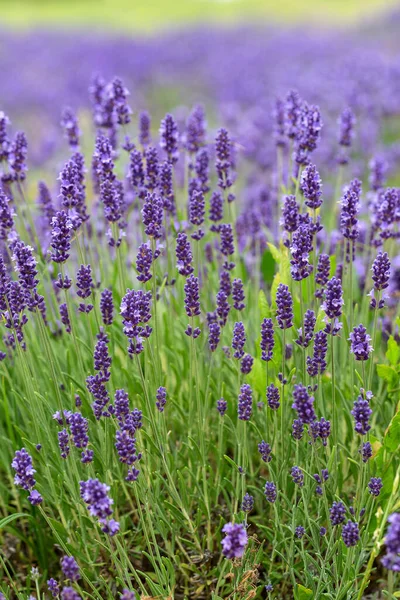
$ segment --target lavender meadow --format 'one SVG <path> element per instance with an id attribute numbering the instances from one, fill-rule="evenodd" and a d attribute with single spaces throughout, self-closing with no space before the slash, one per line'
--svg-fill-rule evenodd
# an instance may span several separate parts
<path id="1" fill-rule="evenodd" d="M 0 112 L 0 307 L 2 319 L 0 436 L 1 502 L 0 599 L 26 599 L 269 598 L 360 600 L 397 597 L 400 584 L 400 423 L 399 250 L 400 188 L 396 187 L 399 155 L 396 125 L 400 108 L 398 55 L 372 51 L 368 62 L 355 41 L 341 39 L 337 46 L 314 39 L 305 40 L 287 71 L 278 60 L 263 77 L 263 52 L 271 48 L 261 35 L 244 37 L 241 53 L 222 51 L 232 32 L 219 32 L 206 51 L 194 32 L 189 53 L 181 57 L 179 44 L 143 41 L 133 59 L 129 42 L 106 42 L 118 46 L 121 64 L 104 64 L 104 75 L 88 73 L 96 67 L 90 37 L 86 42 L 87 57 L 72 87 L 69 62 L 61 90 L 25 89 L 24 70 L 6 84 L 6 112 Z M 204 59 L 204 75 L 210 89 L 199 102 L 167 112 L 165 81 L 159 82 L 160 97 L 144 105 L 150 73 L 156 74 L 160 48 L 166 48 L 172 83 Z M 36 101 L 53 140 L 51 152 L 45 151 L 47 129 L 33 140 L 36 156 L 30 161 L 30 136 L 13 128 L 14 97 L 26 90 L 25 104 L 33 116 Z M 295 52 L 293 39 L 275 34 L 286 58 Z M 8 38 L 8 47 L 24 48 L 24 41 Z M 36 53 L 36 73 L 46 59 Z M 244 85 L 237 86 L 237 73 L 243 68 Z M 300 67 L 305 58 L 308 65 L 305 81 Z M 67 97 L 77 109 L 64 108 Z M 135 82 L 130 96 L 127 80 Z"/>

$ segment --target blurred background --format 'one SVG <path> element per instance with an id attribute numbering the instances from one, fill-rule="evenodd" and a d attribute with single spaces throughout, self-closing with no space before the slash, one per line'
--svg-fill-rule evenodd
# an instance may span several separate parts
<path id="1" fill-rule="evenodd" d="M 200 102 L 206 106 L 211 135 L 216 124 L 227 126 L 239 142 L 243 154 L 249 156 L 263 168 L 268 167 L 275 151 L 270 141 L 273 130 L 272 116 L 276 98 L 283 98 L 289 89 L 296 88 L 306 100 L 320 105 L 324 121 L 324 138 L 336 128 L 338 113 L 350 105 L 364 126 L 357 131 L 357 141 L 367 153 L 378 148 L 396 166 L 400 151 L 397 144 L 400 108 L 400 4 L 390 0 L 83 0 L 74 2 L 63 0 L 0 0 L 0 107 L 9 117 L 13 130 L 23 128 L 28 135 L 30 168 L 39 168 L 55 157 L 57 166 L 63 160 L 59 150 L 64 146 L 60 125 L 60 116 L 64 107 L 69 106 L 78 114 L 81 128 L 88 129 L 92 122 L 89 86 L 96 73 L 106 82 L 119 75 L 130 92 L 130 103 L 136 117 L 142 109 L 151 111 L 155 132 L 164 113 L 171 110 L 182 127 L 193 103 Z M 333 149 L 321 143 L 318 160 L 329 167 Z M 85 151 L 92 151 L 93 139 L 90 135 L 90 145 Z"/>

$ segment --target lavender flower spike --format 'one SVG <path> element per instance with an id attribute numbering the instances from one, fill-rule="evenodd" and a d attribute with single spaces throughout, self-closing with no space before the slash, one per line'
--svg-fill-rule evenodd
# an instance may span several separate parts
<path id="1" fill-rule="evenodd" d="M 386 549 L 386 553 L 382 560 L 382 564 L 385 568 L 396 572 L 400 572 L 400 513 L 394 513 L 388 517 L 388 521 L 389 525 L 385 539 Z"/>
<path id="2" fill-rule="evenodd" d="M 293 326 L 293 304 L 291 295 L 288 286 L 284 284 L 280 283 L 277 289 L 276 298 L 276 302 L 277 308 L 276 317 L 278 325 L 281 329 L 287 329 Z"/>
<path id="3" fill-rule="evenodd" d="M 246 546 L 248 542 L 248 536 L 245 527 L 241 524 L 227 523 L 222 529 L 223 533 L 225 533 L 225 537 L 222 541 L 222 551 L 224 556 L 229 559 L 240 558 L 242 557 Z"/>
<path id="4" fill-rule="evenodd" d="M 374 350 L 370 344 L 371 338 L 367 333 L 366 329 L 361 323 L 359 326 L 355 326 L 350 334 L 349 341 L 351 342 L 351 346 L 350 350 L 354 355 L 355 359 L 358 361 L 363 361 L 368 360 L 370 352 Z"/>

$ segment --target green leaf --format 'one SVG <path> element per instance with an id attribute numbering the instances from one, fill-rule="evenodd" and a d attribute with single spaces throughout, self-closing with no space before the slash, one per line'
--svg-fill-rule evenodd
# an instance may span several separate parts
<path id="1" fill-rule="evenodd" d="M 391 421 L 385 433 L 383 444 L 384 448 L 390 452 L 394 452 L 399 447 L 400 443 L 400 412 L 397 412 Z"/>
<path id="2" fill-rule="evenodd" d="M 31 515 L 30 515 L 26 513 L 15 513 L 10 515 L 9 515 L 1 520 L 0 521 L 0 529 L 2 529 L 15 520 L 22 517 L 26 517 L 31 518 Z"/>
<path id="3" fill-rule="evenodd" d="M 388 359 L 391 365 L 395 367 L 399 365 L 400 359 L 400 347 L 396 342 L 393 336 L 390 336 L 388 341 L 387 348 L 386 356 Z"/>
<path id="4" fill-rule="evenodd" d="M 313 593 L 311 589 L 306 588 L 300 584 L 298 584 L 297 588 L 298 596 L 298 600 L 307 600 L 313 597 Z"/>
<path id="5" fill-rule="evenodd" d="M 377 367 L 377 373 L 380 378 L 385 380 L 386 382 L 392 386 L 396 385 L 396 383 L 398 379 L 398 375 L 393 367 L 383 364 L 378 364 Z"/>
<path id="6" fill-rule="evenodd" d="M 263 290 L 260 290 L 259 293 L 258 298 L 258 302 L 260 313 L 260 318 L 262 319 L 270 317 L 271 313 L 270 307 L 269 307 L 267 299 Z"/>
<path id="7" fill-rule="evenodd" d="M 261 260 L 261 272 L 265 283 L 269 285 L 271 284 L 275 273 L 275 269 L 276 263 L 271 251 L 266 250 L 263 254 Z"/>

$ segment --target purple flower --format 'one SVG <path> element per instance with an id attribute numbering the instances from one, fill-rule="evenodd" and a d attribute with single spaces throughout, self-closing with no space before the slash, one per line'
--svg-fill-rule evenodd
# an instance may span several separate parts
<path id="1" fill-rule="evenodd" d="M 348 154 L 345 149 L 351 146 L 354 135 L 354 127 L 356 120 L 353 111 L 349 108 L 345 108 L 342 112 L 338 119 L 339 130 L 338 137 L 339 145 L 343 148 L 338 158 L 338 162 L 343 165 L 347 164 L 349 160 Z"/>
<path id="2" fill-rule="evenodd" d="M 231 187 L 233 183 L 232 177 L 230 171 L 232 163 L 231 155 L 232 149 L 232 143 L 227 130 L 223 128 L 218 130 L 215 142 L 215 148 L 216 160 L 215 164 L 218 177 L 218 184 L 221 189 L 224 190 Z"/>
<path id="3" fill-rule="evenodd" d="M 113 321 L 114 304 L 113 303 L 112 291 L 106 288 L 101 292 L 100 305 L 100 310 L 102 315 L 103 325 L 111 325 Z"/>
<path id="4" fill-rule="evenodd" d="M 190 155 L 196 153 L 205 142 L 206 128 L 205 115 L 203 106 L 197 104 L 193 109 L 189 115 L 186 124 L 185 146 Z"/>
<path id="5" fill-rule="evenodd" d="M 346 510 L 345 505 L 340 501 L 336 502 L 334 502 L 329 510 L 330 515 L 330 519 L 332 526 L 338 525 L 344 522 L 345 518 Z"/>
<path id="6" fill-rule="evenodd" d="M 252 356 L 248 354 L 247 354 L 242 358 L 241 362 L 241 366 L 240 369 L 242 373 L 246 375 L 250 373 L 252 369 L 254 362 L 254 360 Z"/>
<path id="7" fill-rule="evenodd" d="M 142 197 L 144 192 L 144 170 L 142 154 L 138 149 L 133 149 L 130 154 L 129 179 L 132 186 L 139 196 Z"/>
<path id="8" fill-rule="evenodd" d="M 324 420 L 326 419 L 322 416 L 318 424 L 319 428 L 319 436 L 322 440 L 323 445 L 326 446 L 327 444 L 327 439 L 330 435 L 331 431 L 331 425 L 330 421 Z"/>
<path id="9" fill-rule="evenodd" d="M 142 219 L 145 226 L 145 233 L 150 237 L 157 239 L 161 237 L 162 233 L 163 208 L 163 204 L 161 199 L 153 193 L 147 193 L 142 210 Z"/>
<path id="10" fill-rule="evenodd" d="M 316 417 L 313 405 L 314 403 L 314 397 L 309 395 L 306 387 L 300 384 L 294 386 L 293 396 L 294 400 L 292 408 L 296 410 L 298 414 L 298 418 L 304 423 L 311 423 L 315 421 Z"/>
<path id="11" fill-rule="evenodd" d="M 69 442 L 69 437 L 68 433 L 66 429 L 64 429 L 59 432 L 58 433 L 58 443 L 59 445 L 61 458 L 66 459 L 68 456 L 70 451 Z"/>
<path id="12" fill-rule="evenodd" d="M 326 535 L 327 531 L 328 530 L 324 527 L 321 527 L 319 531 L 320 536 L 323 537 Z"/>
<path id="13" fill-rule="evenodd" d="M 12 143 L 11 143 L 9 155 L 9 164 L 12 172 L 12 176 L 15 181 L 21 182 L 25 179 L 26 175 L 27 168 L 26 164 L 27 148 L 28 147 L 27 140 L 25 133 L 21 132 L 17 132 Z"/>
<path id="14" fill-rule="evenodd" d="M 369 493 L 376 497 L 380 495 L 381 490 L 383 486 L 382 479 L 380 478 L 372 477 L 368 483 L 368 487 Z"/>
<path id="15" fill-rule="evenodd" d="M 120 600 L 136 600 L 136 597 L 135 592 L 129 590 L 125 588 L 124 590 L 123 588 L 123 592 L 121 596 Z"/>
<path id="16" fill-rule="evenodd" d="M 193 257 L 190 242 L 189 242 L 186 234 L 182 232 L 179 232 L 176 241 L 176 252 L 177 264 L 178 272 L 186 277 L 192 274 L 194 270 L 192 264 Z"/>
<path id="17" fill-rule="evenodd" d="M 65 586 L 61 591 L 61 600 L 81 600 L 81 596 L 71 587 Z"/>
<path id="18" fill-rule="evenodd" d="M 200 240 L 204 235 L 204 231 L 201 230 L 200 226 L 204 223 L 205 211 L 205 201 L 203 192 L 195 189 L 189 194 L 189 219 L 190 223 L 200 228 L 193 233 L 191 237 L 196 240 Z"/>
<path id="19" fill-rule="evenodd" d="M 167 392 L 165 387 L 159 387 L 156 394 L 156 406 L 159 412 L 163 412 L 165 407 L 167 395 Z"/>
<path id="20" fill-rule="evenodd" d="M 32 248 L 21 241 L 17 241 L 13 246 L 13 252 L 12 259 L 15 263 L 15 270 L 18 274 L 20 284 L 25 296 L 27 306 L 30 311 L 34 311 L 36 307 L 41 312 L 44 319 L 46 310 L 43 296 L 39 295 L 37 291 L 37 287 L 39 280 L 37 279 L 38 271 L 36 267 L 37 262 L 33 254 Z"/>
<path id="21" fill-rule="evenodd" d="M 356 545 L 360 538 L 359 531 L 358 523 L 348 520 L 346 524 L 343 526 L 342 533 L 342 537 L 344 544 L 348 547 L 352 547 Z"/>
<path id="22" fill-rule="evenodd" d="M 273 127 L 275 142 L 277 146 L 286 147 L 285 134 L 285 104 L 280 98 L 276 98 L 274 108 L 272 113 L 273 123 Z"/>
<path id="23" fill-rule="evenodd" d="M 359 326 L 355 326 L 350 334 L 349 341 L 351 342 L 351 346 L 350 350 L 354 355 L 355 359 L 359 361 L 363 361 L 368 360 L 370 352 L 374 350 L 370 344 L 371 338 L 367 333 L 366 329 L 361 323 Z"/>
<path id="24" fill-rule="evenodd" d="M 357 218 L 360 206 L 361 182 L 355 178 L 345 190 L 341 203 L 340 228 L 343 235 L 347 240 L 346 251 L 346 261 L 349 262 L 354 260 L 354 256 L 350 256 L 350 240 L 354 242 L 359 236 L 358 218 Z"/>
<path id="25" fill-rule="evenodd" d="M 212 353 L 216 350 L 220 340 L 220 334 L 221 330 L 219 324 L 215 322 L 214 323 L 210 323 L 209 328 L 209 339 L 208 337 L 209 347 L 211 351 Z"/>
<path id="26" fill-rule="evenodd" d="M 58 583 L 55 579 L 51 578 L 52 579 L 47 580 L 47 583 L 48 589 L 54 599 L 55 598 L 60 595 L 60 588 Z"/>
<path id="27" fill-rule="evenodd" d="M 139 274 L 136 278 L 143 283 L 151 279 L 152 275 L 150 271 L 153 260 L 153 253 L 151 249 L 148 244 L 144 243 L 139 246 L 138 252 L 136 260 L 136 268 Z"/>
<path id="28" fill-rule="evenodd" d="M 80 572 L 79 567 L 74 557 L 66 555 L 62 557 L 61 562 L 61 568 L 64 575 L 66 579 L 70 579 L 72 581 L 78 581 L 80 578 Z"/>
<path id="29" fill-rule="evenodd" d="M 243 287 L 243 283 L 241 279 L 234 279 L 232 286 L 232 293 L 233 307 L 239 311 L 244 310 L 245 306 L 244 302 L 245 298 Z"/>
<path id="30" fill-rule="evenodd" d="M 110 95 L 112 98 L 118 125 L 126 125 L 130 123 L 130 116 L 132 112 L 127 102 L 127 98 L 129 94 L 128 90 L 125 88 L 121 79 L 117 77 L 115 77 L 110 85 Z"/>
<path id="31" fill-rule="evenodd" d="M 81 497 L 88 506 L 89 513 L 99 519 L 99 521 L 102 525 L 106 525 L 108 517 L 110 517 L 112 513 L 112 508 L 113 500 L 108 495 L 110 487 L 102 483 L 97 479 L 89 479 L 86 481 L 80 481 L 80 493 Z"/>
<path id="32" fill-rule="evenodd" d="M 220 247 L 221 253 L 225 256 L 226 260 L 224 264 L 224 268 L 229 271 L 235 267 L 234 262 L 228 262 L 228 257 L 234 254 L 234 243 L 233 232 L 231 224 L 222 224 L 220 227 L 220 236 L 221 240 Z"/>
<path id="33" fill-rule="evenodd" d="M 295 530 L 295 536 L 299 539 L 301 539 L 305 534 L 305 530 L 303 526 L 297 526 Z"/>
<path id="34" fill-rule="evenodd" d="M 264 491 L 265 496 L 267 501 L 271 503 L 275 503 L 277 496 L 277 492 L 276 485 L 272 482 L 267 481 L 265 484 Z"/>
<path id="35" fill-rule="evenodd" d="M 275 342 L 274 339 L 274 332 L 273 323 L 272 319 L 264 318 L 261 324 L 261 338 L 260 345 L 262 352 L 261 360 L 268 361 L 272 360 L 273 354 L 273 350 Z"/>
<path id="36" fill-rule="evenodd" d="M 222 270 L 220 274 L 219 289 L 226 294 L 227 298 L 231 295 L 232 291 L 232 287 L 231 282 L 230 275 L 228 271 Z"/>
<path id="37" fill-rule="evenodd" d="M 246 421 L 250 420 L 252 413 L 252 400 L 253 402 L 251 386 L 247 384 L 243 384 L 240 389 L 238 400 L 238 418 L 241 420 Z"/>
<path id="38" fill-rule="evenodd" d="M 156 148 L 149 146 L 145 152 L 146 176 L 146 186 L 147 190 L 152 191 L 158 186 L 159 168 L 159 163 L 158 152 Z"/>
<path id="39" fill-rule="evenodd" d="M 62 303 L 59 307 L 60 315 L 62 324 L 65 326 L 66 330 L 67 333 L 71 333 L 72 330 L 68 312 L 67 304 L 66 303 Z"/>
<path id="40" fill-rule="evenodd" d="M 305 205 L 314 210 L 318 209 L 322 204 L 322 184 L 321 179 L 315 165 L 309 164 L 304 170 L 302 174 L 300 188 L 305 198 Z"/>
<path id="41" fill-rule="evenodd" d="M 266 394 L 268 405 L 272 410 L 276 410 L 279 408 L 280 404 L 280 394 L 279 389 L 273 384 L 271 384 L 267 387 Z"/>
<path id="42" fill-rule="evenodd" d="M 361 450 L 362 459 L 364 463 L 368 462 L 368 461 L 372 456 L 372 447 L 371 443 L 367 441 L 368 442 L 363 443 Z"/>
<path id="43" fill-rule="evenodd" d="M 383 290 L 387 288 L 390 276 L 390 267 L 391 269 L 390 261 L 386 252 L 379 252 L 376 257 L 372 265 L 372 279 L 374 283 L 374 289 L 378 291 Z"/>
<path id="44" fill-rule="evenodd" d="M 235 351 L 234 354 L 234 358 L 241 359 L 244 355 L 244 347 L 246 340 L 246 335 L 244 326 L 242 322 L 237 322 L 234 326 L 233 332 L 232 347 Z"/>
<path id="45" fill-rule="evenodd" d="M 327 366 L 326 357 L 328 344 L 327 343 L 327 334 L 323 331 L 319 331 L 315 334 L 314 343 L 313 357 L 307 356 L 307 372 L 311 377 L 315 377 L 321 374 L 325 371 Z"/>
<path id="46" fill-rule="evenodd" d="M 42 180 L 38 184 L 38 199 L 37 201 L 40 208 L 41 213 L 44 218 L 47 225 L 51 225 L 52 219 L 55 215 L 56 211 L 54 206 L 50 192 L 46 184 Z"/>
<path id="47" fill-rule="evenodd" d="M 228 315 L 230 310 L 230 306 L 227 300 L 227 296 L 224 292 L 220 290 L 217 294 L 216 298 L 217 304 L 217 313 L 220 319 L 220 323 L 221 327 L 225 325 L 227 320 Z"/>
<path id="48" fill-rule="evenodd" d="M 383 158 L 376 157 L 371 160 L 369 165 L 370 169 L 369 182 L 372 190 L 377 191 L 383 188 L 385 184 L 387 168 L 387 164 Z"/>
<path id="49" fill-rule="evenodd" d="M 225 557 L 229 559 L 240 558 L 242 557 L 246 546 L 248 542 L 248 536 L 245 527 L 241 524 L 227 523 L 222 529 L 223 533 L 225 533 L 225 537 L 222 541 L 222 552 Z"/>
<path id="50" fill-rule="evenodd" d="M 176 211 L 175 203 L 175 199 L 173 185 L 173 172 L 172 165 L 168 161 L 164 161 L 160 166 L 159 173 L 159 190 L 163 203 L 163 209 L 174 215 Z"/>
<path id="51" fill-rule="evenodd" d="M 0 190 L 0 239 L 6 240 L 10 229 L 14 226 L 14 222 L 13 218 L 15 213 L 10 206 L 10 201 L 1 188 Z"/>
<path id="52" fill-rule="evenodd" d="M 300 346 L 304 348 L 307 348 L 311 342 L 313 338 L 316 321 L 315 313 L 311 310 L 307 310 L 304 316 L 304 336 L 303 333 L 303 328 L 298 329 L 299 337 L 295 342 Z"/>
<path id="53" fill-rule="evenodd" d="M 120 313 L 123 318 L 123 331 L 130 341 L 128 351 L 131 355 L 143 352 L 143 338 L 147 338 L 151 335 L 152 329 L 150 326 L 146 325 L 151 317 L 150 309 L 152 296 L 151 292 L 147 292 L 132 290 L 128 289 L 121 302 Z"/>
<path id="54" fill-rule="evenodd" d="M 316 149 L 322 127 L 321 115 L 319 107 L 316 105 L 310 105 L 306 102 L 304 102 L 301 109 L 300 117 L 300 121 L 296 138 L 296 163 L 305 165 L 308 162 L 307 153 L 312 152 Z"/>
<path id="55" fill-rule="evenodd" d="M 72 438 L 73 443 L 76 448 L 82 449 L 87 447 L 89 440 L 88 435 L 88 420 L 81 415 L 80 411 L 75 413 L 71 413 L 68 418 L 68 423 L 70 427 Z"/>
<path id="56" fill-rule="evenodd" d="M 291 469 L 291 476 L 294 483 L 300 487 L 303 487 L 304 483 L 304 475 L 302 471 L 299 467 L 295 466 L 294 465 Z"/>
<path id="57" fill-rule="evenodd" d="M 276 317 L 278 325 L 281 329 L 287 329 L 293 326 L 293 304 L 291 295 L 288 286 L 284 284 L 280 283 L 277 289 L 276 298 L 276 302 L 277 308 Z"/>
<path id="58" fill-rule="evenodd" d="M 344 303 L 343 298 L 343 292 L 342 288 L 341 281 L 335 277 L 332 277 L 328 282 L 325 291 L 325 300 L 321 307 L 329 318 L 333 319 L 341 316 L 342 312 L 342 307 Z"/>
<path id="59" fill-rule="evenodd" d="M 199 188 L 203 193 L 207 193 L 210 189 L 209 184 L 209 164 L 210 160 L 209 151 L 207 148 L 202 148 L 197 151 L 195 159 L 195 164 L 194 166 L 196 174 L 196 183 Z M 210 205 L 210 216 L 211 214 L 211 203 Z"/>
<path id="60" fill-rule="evenodd" d="M 271 453 L 272 453 L 272 449 L 270 445 L 266 442 L 264 440 L 258 444 L 258 450 L 261 457 L 264 462 L 268 463 L 270 462 L 272 458 Z"/>
<path id="61" fill-rule="evenodd" d="M 291 139 L 295 139 L 298 135 L 301 117 L 301 113 L 302 101 L 297 91 L 292 90 L 287 93 L 285 104 L 285 124 L 284 122 L 286 136 Z"/>
<path id="62" fill-rule="evenodd" d="M 41 504 L 43 502 L 43 498 L 42 497 L 38 491 L 34 489 L 32 489 L 28 497 L 28 501 L 34 506 Z"/>
<path id="63" fill-rule="evenodd" d="M 386 553 L 382 560 L 382 564 L 385 568 L 396 572 L 400 572 L 400 513 L 393 513 L 388 518 L 389 525 L 385 539 Z"/>
<path id="64" fill-rule="evenodd" d="M 221 193 L 217 191 L 212 193 L 210 200 L 209 218 L 213 223 L 217 223 L 223 219 L 223 197 Z M 212 225 L 211 230 L 218 233 L 220 229 L 220 225 Z"/>
<path id="65" fill-rule="evenodd" d="M 81 132 L 79 129 L 78 121 L 76 116 L 72 109 L 67 107 L 63 111 L 61 119 L 61 125 L 64 130 L 64 134 L 72 151 L 76 151 L 79 147 L 79 139 Z"/>
<path id="66" fill-rule="evenodd" d="M 171 164 L 175 164 L 178 160 L 179 156 L 178 143 L 179 137 L 178 128 L 176 122 L 171 114 L 167 114 L 161 122 L 159 133 L 160 133 L 160 147 L 164 150 L 167 155 L 168 159 Z"/>
<path id="67" fill-rule="evenodd" d="M 281 224 L 286 232 L 292 233 L 298 229 L 299 223 L 299 206 L 294 195 L 288 195 L 284 197 L 282 209 L 282 215 Z"/>
<path id="68" fill-rule="evenodd" d="M 123 206 L 123 198 L 119 184 L 116 180 L 112 181 L 106 179 L 100 186 L 100 199 L 103 205 L 105 219 L 110 223 L 115 223 L 121 219 Z"/>
<path id="69" fill-rule="evenodd" d="M 252 496 L 248 493 L 246 493 L 243 498 L 241 508 L 242 511 L 248 513 L 253 509 L 254 505 L 254 497 Z"/>
<path id="70" fill-rule="evenodd" d="M 199 283 L 199 279 L 193 275 L 190 275 L 187 279 L 184 286 L 185 296 L 185 307 L 186 313 L 188 317 L 192 317 L 200 315 L 200 306 Z"/>
<path id="71" fill-rule="evenodd" d="M 222 418 L 225 414 L 227 409 L 227 402 L 224 398 L 220 398 L 217 402 L 217 409 L 221 416 Z"/>
<path id="72" fill-rule="evenodd" d="M 315 280 L 316 284 L 317 284 L 323 288 L 327 283 L 329 278 L 330 264 L 330 257 L 326 254 L 320 254 L 318 257 L 318 261 L 315 276 Z M 318 289 L 315 293 L 316 298 L 321 298 L 323 293 L 323 289 Z"/>
<path id="73" fill-rule="evenodd" d="M 23 448 L 16 452 L 13 460 L 11 464 L 16 473 L 14 480 L 15 485 L 19 486 L 28 491 L 35 486 L 36 482 L 33 475 L 37 471 L 33 468 L 32 459 L 28 453 L 25 448 Z"/>
<path id="74" fill-rule="evenodd" d="M 292 278 L 296 281 L 300 281 L 308 277 L 311 273 L 313 269 L 313 266 L 309 264 L 309 254 L 312 250 L 312 236 L 310 228 L 306 225 L 300 225 L 293 234 L 292 241 L 290 248 L 292 258 L 290 262 L 291 266 L 291 272 Z"/>
<path id="75" fill-rule="evenodd" d="M 151 119 L 150 114 L 146 111 L 142 111 L 139 115 L 139 141 L 142 147 L 145 148 L 151 143 Z"/>

